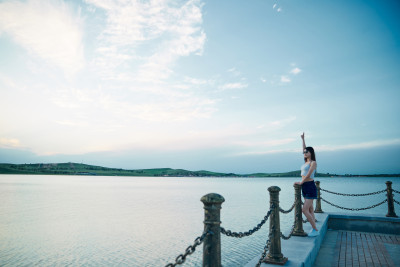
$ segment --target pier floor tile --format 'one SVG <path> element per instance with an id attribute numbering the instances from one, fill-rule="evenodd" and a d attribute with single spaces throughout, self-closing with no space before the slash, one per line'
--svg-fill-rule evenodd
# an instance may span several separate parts
<path id="1" fill-rule="evenodd" d="M 338 230 L 328 230 L 320 249 L 313 267 L 321 267 L 330 266 L 326 263 L 332 262 L 331 267 L 368 266 L 400 266 L 400 236 L 387 234 L 365 232 L 361 232 Z"/>

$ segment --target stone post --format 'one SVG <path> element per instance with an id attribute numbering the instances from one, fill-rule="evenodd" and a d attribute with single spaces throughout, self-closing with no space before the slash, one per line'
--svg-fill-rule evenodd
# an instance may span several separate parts
<path id="1" fill-rule="evenodd" d="M 314 211 L 314 213 L 323 213 L 322 209 L 321 208 L 321 199 L 320 194 L 321 196 L 320 189 L 320 181 L 316 181 L 315 183 L 317 188 L 317 194 L 316 207 Z"/>
<path id="2" fill-rule="evenodd" d="M 295 236 L 307 236 L 303 229 L 302 211 L 301 200 L 301 185 L 297 184 L 294 184 L 295 194 L 295 222 L 294 231 L 292 235 Z"/>
<path id="3" fill-rule="evenodd" d="M 392 190 L 392 186 L 391 188 L 392 183 L 391 181 L 387 181 L 386 183 L 387 187 L 387 198 L 388 208 L 388 212 L 386 216 L 387 217 L 398 217 L 395 212 L 394 208 L 394 204 Z"/>
<path id="4" fill-rule="evenodd" d="M 287 262 L 288 258 L 284 257 L 281 251 L 281 239 L 279 209 L 279 194 L 280 188 L 276 186 L 272 186 L 267 189 L 270 193 L 270 206 L 274 206 L 269 218 L 270 222 L 270 226 L 269 231 L 271 236 L 270 243 L 269 251 L 267 255 L 264 260 L 265 263 L 283 265 Z"/>
<path id="5" fill-rule="evenodd" d="M 221 204 L 226 200 L 220 195 L 215 193 L 211 193 L 202 197 L 201 200 L 204 204 L 205 215 L 204 218 L 204 230 L 213 232 L 211 235 L 207 235 L 204 240 L 203 247 L 203 267 L 221 267 L 221 248 L 220 225 L 221 224 L 220 217 Z"/>

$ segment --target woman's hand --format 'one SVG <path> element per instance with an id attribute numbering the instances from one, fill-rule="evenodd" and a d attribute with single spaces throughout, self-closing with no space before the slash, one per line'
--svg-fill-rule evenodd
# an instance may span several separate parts
<path id="1" fill-rule="evenodd" d="M 301 137 L 304 141 L 304 131 L 303 134 L 302 133 Z"/>

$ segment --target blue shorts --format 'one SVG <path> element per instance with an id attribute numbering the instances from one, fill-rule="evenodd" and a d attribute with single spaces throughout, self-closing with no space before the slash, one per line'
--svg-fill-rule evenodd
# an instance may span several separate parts
<path id="1" fill-rule="evenodd" d="M 314 181 L 307 181 L 309 182 L 304 182 L 302 185 L 302 194 L 305 199 L 317 199 L 317 188 Z"/>

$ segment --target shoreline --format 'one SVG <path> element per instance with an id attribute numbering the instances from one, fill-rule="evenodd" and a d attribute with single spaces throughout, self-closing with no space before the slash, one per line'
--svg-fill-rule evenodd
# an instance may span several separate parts
<path id="1" fill-rule="evenodd" d="M 226 177 L 233 178 L 283 178 L 300 177 L 300 170 L 280 173 L 253 173 L 247 174 L 225 173 L 215 172 L 203 170 L 193 171 L 182 169 L 163 168 L 145 169 L 139 169 L 129 170 L 118 168 L 112 168 L 70 162 L 68 163 L 46 163 L 24 164 L 18 164 L 0 163 L 0 174 L 33 175 L 68 175 L 91 176 L 114 176 L 147 177 L 217 177 L 222 178 Z M 400 177 L 400 174 L 343 174 L 318 173 L 317 171 L 315 178 L 353 178 L 358 177 L 362 178 L 377 177 Z"/>

